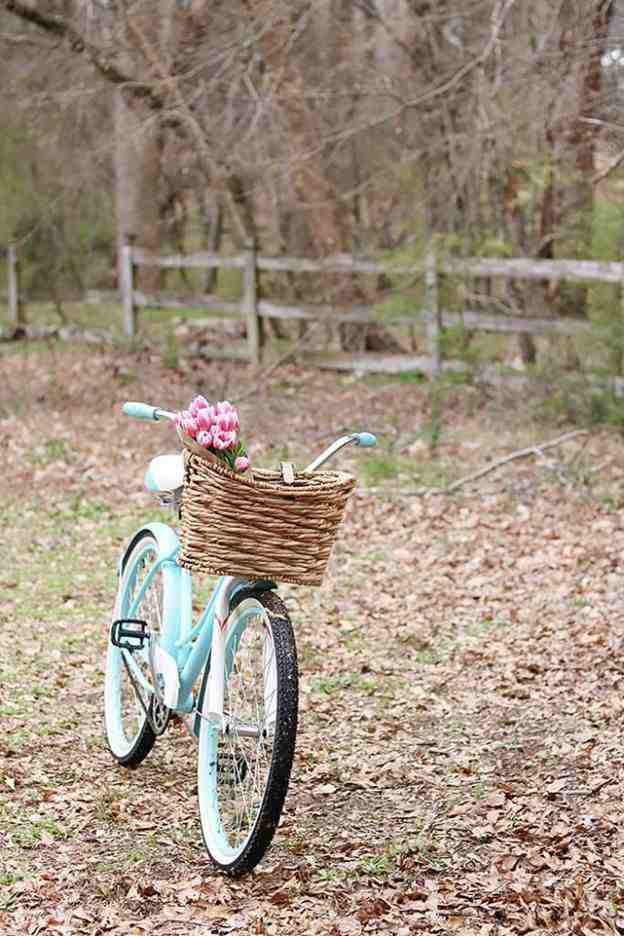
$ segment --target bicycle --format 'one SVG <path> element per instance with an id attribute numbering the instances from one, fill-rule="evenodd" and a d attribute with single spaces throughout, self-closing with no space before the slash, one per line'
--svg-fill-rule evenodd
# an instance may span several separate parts
<path id="1" fill-rule="evenodd" d="M 217 868 L 232 876 L 251 870 L 260 861 L 271 842 L 283 809 L 293 761 L 297 726 L 298 674 L 295 638 L 289 616 L 272 580 L 246 580 L 232 575 L 219 578 L 197 623 L 192 624 L 192 576 L 175 562 L 180 544 L 175 530 L 161 522 L 151 522 L 140 528 L 131 538 L 118 563 L 119 584 L 108 642 L 105 683 L 105 720 L 107 743 L 115 760 L 127 769 L 139 766 L 166 729 L 172 714 L 184 717 L 198 744 L 198 794 L 201 831 L 206 850 Z M 178 510 L 184 479 L 183 455 L 161 455 L 151 460 L 145 479 L 146 488 L 159 496 L 163 504 Z M 312 473 L 348 444 L 374 446 L 376 439 L 371 433 L 356 433 L 337 439 L 304 470 Z M 147 421 L 175 420 L 175 413 L 144 403 L 126 402 L 122 410 L 128 416 Z"/>

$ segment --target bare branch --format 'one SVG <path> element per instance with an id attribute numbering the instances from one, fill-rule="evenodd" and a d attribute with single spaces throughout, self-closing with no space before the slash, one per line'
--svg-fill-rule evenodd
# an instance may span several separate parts
<path id="1" fill-rule="evenodd" d="M 84 54 L 101 74 L 109 81 L 116 84 L 132 84 L 135 93 L 149 93 L 150 87 L 142 82 L 136 81 L 135 76 L 124 71 L 116 60 L 119 56 L 111 49 L 98 46 L 87 40 L 84 34 L 74 26 L 69 18 L 45 11 L 39 6 L 34 6 L 21 0 L 0 0 L 0 9 L 4 9 L 18 17 L 37 26 L 48 33 L 66 39 L 74 52 Z"/>
<path id="2" fill-rule="evenodd" d="M 591 184 L 594 186 L 602 181 L 621 165 L 624 161 L 624 150 L 623 150 L 610 160 L 606 167 L 595 174 L 594 175 L 591 180 Z"/>

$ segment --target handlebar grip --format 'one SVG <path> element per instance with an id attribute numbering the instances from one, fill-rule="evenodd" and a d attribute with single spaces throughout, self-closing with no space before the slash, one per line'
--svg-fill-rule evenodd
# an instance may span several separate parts
<path id="1" fill-rule="evenodd" d="M 125 415 L 137 419 L 149 421 L 158 420 L 160 411 L 157 407 L 145 403 L 128 401 L 123 404 L 122 410 Z"/>
<path id="2" fill-rule="evenodd" d="M 369 447 L 376 445 L 377 440 L 375 435 L 371 433 L 365 432 L 357 433 L 356 432 L 355 436 L 357 444 L 362 446 Z"/>

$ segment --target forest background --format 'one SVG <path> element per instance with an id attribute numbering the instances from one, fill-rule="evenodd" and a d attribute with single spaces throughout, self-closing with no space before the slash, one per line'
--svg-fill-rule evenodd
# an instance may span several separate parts
<path id="1" fill-rule="evenodd" d="M 314 257 L 342 254 L 421 262 L 429 245 L 442 255 L 619 260 L 624 246 L 619 169 L 623 160 L 621 17 L 617 3 L 603 0 L 495 0 L 449 0 L 435 4 L 410 0 L 338 0 L 320 3 L 248 2 L 221 4 L 195 0 L 127 3 L 6 0 L 0 4 L 1 78 L 0 243 L 19 245 L 23 293 L 31 301 L 52 301 L 56 318 L 72 317 L 66 300 L 79 300 L 89 288 L 116 288 L 118 247 L 128 241 L 155 251 L 233 250 L 252 241 L 263 254 Z M 509 281 L 469 276 L 443 285 L 444 306 L 460 310 L 468 305 L 504 314 L 590 318 L 595 325 L 592 343 L 580 349 L 564 338 L 549 343 L 555 358 L 567 367 L 585 363 L 620 374 L 624 344 L 619 286 Z M 288 300 L 313 298 L 342 307 L 357 302 L 418 313 L 423 288 L 418 278 L 385 276 L 305 276 L 263 274 L 261 288 Z M 140 269 L 138 286 L 152 292 L 166 285 L 227 295 L 238 288 L 231 275 Z M 385 328 L 342 324 L 332 337 L 341 349 L 401 347 Z M 488 352 L 463 329 L 445 337 L 452 354 Z M 519 353 L 524 364 L 536 362 L 536 342 L 529 332 L 519 335 Z M 285 338 L 282 324 L 271 322 L 272 335 Z"/>

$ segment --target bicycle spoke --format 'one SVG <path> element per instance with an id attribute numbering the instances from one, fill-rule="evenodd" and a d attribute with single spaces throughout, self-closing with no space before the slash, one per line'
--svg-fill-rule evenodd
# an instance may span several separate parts
<path id="1" fill-rule="evenodd" d="M 247 838 L 253 826 L 264 795 L 270 763 L 270 743 L 267 729 L 267 702 L 271 703 L 277 691 L 274 685 L 267 696 L 265 687 L 275 663 L 274 649 L 270 633 L 265 626 L 262 615 L 256 614 L 248 618 L 245 630 L 239 639 L 234 662 L 226 687 L 225 709 L 229 728 L 220 747 L 230 771 L 229 783 L 223 785 L 220 794 L 224 832 L 234 848 Z M 254 726 L 257 732 L 255 739 L 238 735 L 236 725 Z"/>
<path id="2" fill-rule="evenodd" d="M 296 727 L 297 683 L 296 647 L 286 610 L 276 595 L 265 593 L 243 599 L 232 611 L 226 632 L 223 714 L 221 729 L 217 730 L 209 719 L 201 720 L 198 778 L 202 833 L 209 853 L 218 866 L 236 875 L 254 867 L 266 851 L 278 822 L 286 793 L 293 753 Z"/>

